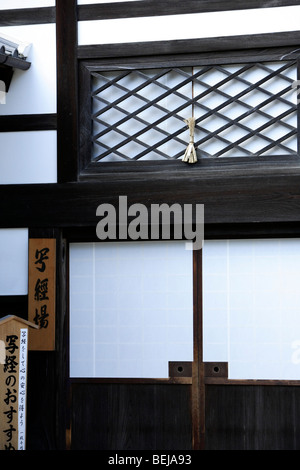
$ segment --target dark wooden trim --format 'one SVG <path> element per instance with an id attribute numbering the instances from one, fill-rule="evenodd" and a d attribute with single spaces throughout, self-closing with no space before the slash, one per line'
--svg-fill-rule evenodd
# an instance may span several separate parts
<path id="1" fill-rule="evenodd" d="M 219 158 L 215 159 L 211 158 L 207 158 L 199 159 L 197 164 L 193 165 L 193 169 L 188 165 L 179 160 L 150 162 L 139 162 L 133 161 L 129 164 L 125 163 L 91 163 L 81 171 L 79 178 L 82 181 L 98 181 L 107 177 L 112 174 L 120 180 L 133 180 L 148 176 L 152 179 L 156 173 L 167 177 L 175 174 L 183 176 L 196 176 L 201 171 L 203 176 L 210 174 L 210 176 L 219 176 L 223 170 L 225 176 L 231 172 L 242 175 L 246 172 L 251 176 L 255 174 L 275 174 L 279 172 L 293 173 L 300 170 L 300 156 L 296 155 L 275 155 L 277 156 L 246 157 L 242 157 Z"/>
<path id="2" fill-rule="evenodd" d="M 35 115 L 10 115 L 0 116 L 0 132 L 11 132 L 30 131 L 57 130 L 57 118 L 56 114 L 37 114 Z"/>
<path id="3" fill-rule="evenodd" d="M 56 246 L 56 301 L 56 363 L 57 367 L 56 372 L 56 379 L 57 383 L 56 394 L 57 403 L 56 414 L 56 433 L 58 445 L 58 449 L 64 450 L 66 447 L 66 431 L 69 427 L 70 419 L 70 410 L 68 404 L 70 390 L 69 377 L 69 354 L 68 356 L 69 346 L 68 309 L 69 284 L 67 272 L 67 244 L 63 236 L 62 230 L 55 230 Z"/>
<path id="4" fill-rule="evenodd" d="M 55 23 L 55 7 L 42 7 L 40 8 L 12 9 L 0 10 L 0 26 L 14 26 L 29 25 L 38 24 Z"/>
<path id="5" fill-rule="evenodd" d="M 112 58 L 137 57 L 178 54 L 189 54 L 213 52 L 236 51 L 244 49 L 257 49 L 261 50 L 273 47 L 275 48 L 300 45 L 300 30 L 284 32 L 235 36 L 229 36 L 209 38 L 190 39 L 163 41 L 155 41 L 131 43 L 94 45 L 84 45 L 78 46 L 78 58 L 87 60 L 91 59 Z"/>
<path id="6" fill-rule="evenodd" d="M 89 165 L 91 160 L 92 146 L 92 126 L 91 113 L 92 109 L 91 88 L 91 83 L 92 77 L 87 67 L 82 62 L 79 65 L 79 142 L 80 149 L 79 154 L 79 175 L 81 175 Z"/>
<path id="7" fill-rule="evenodd" d="M 192 366 L 192 420 L 193 448 L 195 450 L 203 450 L 205 446 L 205 391 L 204 378 L 203 347 L 203 336 L 202 313 L 202 250 L 195 250 L 193 253 L 193 302 L 194 318 L 193 322 L 194 340 L 194 358 Z"/>
<path id="8" fill-rule="evenodd" d="M 224 239 L 244 239 L 248 238 L 252 239 L 259 238 L 257 239 L 276 238 L 291 238 L 300 236 L 300 228 L 299 224 L 295 222 L 287 223 L 280 223 L 265 223 L 225 224 L 220 225 L 218 224 L 207 224 L 205 227 L 205 240 Z"/>
<path id="9" fill-rule="evenodd" d="M 56 20 L 57 62 L 57 126 L 58 130 L 57 141 L 57 154 L 58 182 L 77 181 L 78 149 L 78 133 L 77 118 L 78 103 L 77 82 L 77 61 L 76 57 L 77 37 L 77 0 L 56 0 Z"/>
<path id="10" fill-rule="evenodd" d="M 296 60 L 299 56 L 299 49 L 295 49 L 295 45 L 288 45 L 272 47 L 264 47 L 252 49 L 247 49 L 246 44 L 244 49 L 227 49 L 216 51 L 203 51 L 201 50 L 191 53 L 188 46 L 185 53 L 178 54 L 148 55 L 116 57 L 111 58 L 107 57 L 97 59 L 81 60 L 80 64 L 83 69 L 86 68 L 89 73 L 115 70 L 119 71 L 143 68 L 143 69 L 156 68 L 179 67 L 213 65 L 254 63 L 271 61 L 292 60 Z M 130 43 L 128 53 L 132 47 L 133 54 L 139 47 L 139 43 L 135 44 Z M 300 46 L 300 34 L 298 46 Z M 81 79 L 84 80 L 84 73 Z M 94 46 L 86 46 L 91 48 Z M 105 51 L 105 44 L 103 48 Z"/>
<path id="11" fill-rule="evenodd" d="M 218 0 L 188 0 L 184 2 L 180 0 L 166 0 L 162 1 L 156 0 L 143 0 L 145 1 L 125 2 L 118 2 L 113 5 L 107 3 L 96 5 L 80 5 L 78 13 L 80 21 L 138 17 L 172 15 L 223 11 L 236 10 L 241 10 L 257 8 L 269 8 L 286 6 L 299 5 L 299 0 L 270 0 L 272 1 L 249 0 L 244 2 L 231 0 L 226 2 Z"/>
<path id="12" fill-rule="evenodd" d="M 267 0 L 263 1 L 255 0 L 249 0 L 245 2 L 237 2 L 233 0 L 225 2 L 218 0 L 188 0 L 184 2 L 180 0 L 166 0 L 162 2 L 158 0 L 143 0 L 145 1 L 125 2 L 115 2 L 112 9 L 111 3 L 84 5 L 78 5 L 78 20 L 81 21 L 110 19 L 173 15 L 226 11 L 243 10 L 257 8 L 272 8 L 277 7 L 299 5 L 299 0 Z M 0 11 L 0 26 L 16 26 L 34 24 L 56 23 L 55 7 L 42 7 L 40 8 L 8 9 Z"/>
<path id="13" fill-rule="evenodd" d="M 263 380 L 261 379 L 257 380 L 253 379 L 233 379 L 223 378 L 205 377 L 204 381 L 206 386 L 213 385 L 234 385 L 239 386 L 237 385 L 258 386 L 300 386 L 300 380 L 276 380 L 272 379 L 268 380 L 267 379 Z"/>
<path id="14" fill-rule="evenodd" d="M 189 377 L 172 377 L 170 378 L 70 378 L 70 383 L 73 385 L 84 383 L 92 384 L 93 383 L 102 384 L 100 383 L 123 384 L 137 384 L 135 385 L 144 384 L 153 384 L 172 385 L 174 384 L 191 385 L 193 379 Z"/>
<path id="15" fill-rule="evenodd" d="M 205 223 L 206 227 L 212 224 L 221 232 L 223 223 L 234 227 L 243 224 L 253 224 L 252 235 L 255 233 L 255 229 L 260 230 L 260 224 L 276 224 L 274 231 L 281 224 L 295 224 L 295 232 L 299 230 L 300 216 L 300 170 L 292 164 L 290 168 L 264 171 L 263 167 L 257 167 L 255 171 L 239 169 L 226 172 L 219 169 L 208 171 L 191 169 L 185 173 L 171 171 L 167 174 L 157 172 L 151 175 L 136 175 L 124 182 L 116 174 L 113 181 L 108 181 L 105 176 L 95 183 L 15 185 L 0 185 L 0 211 L 1 215 L 0 228 L 23 227 L 62 227 L 71 229 L 96 226 L 100 219 L 96 217 L 96 208 L 103 203 L 111 203 L 117 210 L 120 195 L 127 195 L 128 206 L 134 203 L 142 203 L 150 210 L 152 203 L 205 204 Z"/>
<path id="16" fill-rule="evenodd" d="M 90 181 L 94 176 L 95 180 L 98 174 L 102 173 L 117 172 L 132 174 L 134 172 L 151 170 L 154 162 L 135 161 L 116 163 L 91 162 L 92 148 L 92 140 L 90 136 L 94 136 L 92 129 L 92 112 L 91 107 L 93 100 L 91 85 L 92 74 L 101 73 L 108 70 L 116 70 L 119 74 L 128 73 L 132 70 L 147 70 L 148 68 L 159 67 L 166 70 L 173 67 L 196 66 L 212 66 L 227 63 L 247 63 L 246 67 L 253 62 L 269 61 L 285 59 L 282 65 L 282 70 L 288 66 L 295 65 L 299 52 L 295 52 L 295 47 L 274 48 L 263 49 L 263 59 L 260 52 L 247 49 L 233 52 L 225 51 L 206 53 L 164 56 L 159 57 L 119 58 L 114 60 L 104 59 L 97 61 L 80 61 L 80 69 L 79 86 L 80 102 L 79 108 L 80 116 L 80 171 L 79 180 L 84 181 Z M 256 159 L 253 155 L 251 158 L 236 158 L 237 165 L 246 163 L 255 164 L 264 162 L 268 163 L 268 159 L 260 156 Z M 182 162 L 174 160 L 159 162 L 155 165 L 162 170 L 169 171 Z M 208 158 L 206 162 L 204 158 L 201 164 L 215 166 L 217 160 Z M 273 124 L 278 119 L 274 116 L 273 120 L 269 119 L 265 126 Z M 280 157 L 281 161 L 291 162 L 290 156 Z M 132 138 L 128 137 L 118 145 L 122 146 Z M 155 145 L 144 151 L 145 154 L 155 149 Z M 226 163 L 233 164 L 235 159 L 225 159 Z M 236 97 L 237 98 L 250 91 L 249 88 Z M 138 139 L 142 134 L 142 130 L 135 135 Z M 102 156 L 110 155 L 109 148 Z M 206 93 L 213 92 L 215 88 L 211 87 Z M 122 150 L 116 145 L 116 149 L 122 154 Z M 251 89 L 255 89 L 258 84 L 253 84 Z M 114 125 L 110 123 L 110 130 L 114 129 Z M 251 135 L 255 135 L 257 130 L 253 130 Z M 201 145 L 197 152 L 201 155 Z M 296 128 L 291 131 L 296 133 Z M 200 99 L 204 100 L 204 94 Z M 187 99 L 186 105 L 190 104 Z M 277 156 L 276 165 L 279 160 Z M 232 144 L 229 148 L 235 146 Z M 223 106 L 227 105 L 226 101 Z"/>
<path id="17" fill-rule="evenodd" d="M 16 315 L 26 320 L 28 319 L 28 295 L 7 295 L 5 296 L 0 296 L 0 317 L 3 317 L 7 315 Z"/>
<path id="18" fill-rule="evenodd" d="M 275 223 L 248 223 L 241 224 L 237 222 L 236 223 L 226 224 L 205 224 L 204 231 L 205 233 L 204 238 L 205 240 L 228 239 L 244 239 L 248 238 L 252 239 L 281 238 L 287 238 L 300 237 L 300 223 Z M 65 236 L 71 243 L 86 242 L 98 242 L 99 240 L 96 235 L 95 227 L 78 227 L 74 228 L 65 228 L 63 231 Z M 125 243 L 128 241 L 122 241 Z"/>
<path id="19" fill-rule="evenodd" d="M 204 379 L 205 381 L 207 377 L 212 378 L 218 378 L 216 379 L 223 378 L 228 378 L 228 363 L 226 362 L 205 362 L 204 365 Z"/>
<path id="20" fill-rule="evenodd" d="M 269 8 L 287 6 L 299 5 L 299 0 L 267 0 L 263 1 L 255 0 L 249 0 L 245 2 L 237 2 L 233 0 L 225 2 L 218 0 L 188 0 L 184 2 L 180 0 L 166 0 L 162 2 L 158 0 L 143 0 L 145 1 L 125 2 L 120 2 L 114 3 L 113 9 L 111 3 L 84 5 L 78 5 L 78 21 L 112 19 L 136 17 L 157 16 L 199 13 L 249 9 L 256 8 Z M 34 24 L 38 24 L 55 23 L 56 19 L 55 7 L 43 7 L 39 8 L 9 9 L 0 11 L 0 26 L 16 26 Z"/>
<path id="21" fill-rule="evenodd" d="M 192 362 L 190 361 L 169 361 L 169 377 L 175 378 L 192 377 Z"/>

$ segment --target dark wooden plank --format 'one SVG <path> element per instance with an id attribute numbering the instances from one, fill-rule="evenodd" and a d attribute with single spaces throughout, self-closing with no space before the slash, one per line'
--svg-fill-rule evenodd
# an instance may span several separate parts
<path id="1" fill-rule="evenodd" d="M 92 72 L 99 70 L 120 70 L 146 68 L 176 67 L 210 65 L 236 64 L 240 63 L 261 62 L 287 60 L 296 60 L 299 55 L 299 50 L 292 45 L 269 47 L 259 47 L 247 49 L 246 46 L 241 50 L 228 49 L 217 51 L 207 52 L 199 50 L 192 53 L 189 52 L 188 42 L 187 41 L 185 53 L 175 54 L 150 55 L 142 55 L 139 45 L 128 44 L 129 48 L 128 53 L 132 51 L 134 55 L 139 50 L 140 54 L 138 55 L 108 57 L 101 58 L 101 51 L 98 60 L 97 57 L 81 61 L 82 65 Z M 86 46 L 87 54 L 91 49 L 91 55 L 93 50 L 94 46 Z M 109 50 L 110 48 L 114 55 L 118 52 L 113 50 L 115 45 L 109 45 Z M 237 38 L 237 40 L 243 41 L 243 36 Z M 102 45 L 104 54 L 106 45 Z M 159 46 L 157 50 L 159 53 Z M 81 55 L 81 48 L 79 52 Z"/>
<path id="2" fill-rule="evenodd" d="M 288 379 L 284 380 L 276 379 L 234 379 L 211 377 L 205 377 L 205 385 L 220 385 L 225 386 L 223 385 L 236 386 L 242 385 L 251 386 L 280 386 L 291 386 L 300 387 L 300 380 L 296 380 Z"/>
<path id="3" fill-rule="evenodd" d="M 68 275 L 68 253 L 66 241 L 61 230 L 55 229 L 54 233 L 56 240 L 56 333 L 56 346 L 55 367 L 56 385 L 52 392 L 55 396 L 56 402 L 56 412 L 55 416 L 56 422 L 56 445 L 59 450 L 66 450 L 67 431 L 70 427 L 70 411 L 67 405 L 70 399 L 69 368 L 69 334 L 68 311 L 69 286 Z"/>
<path id="4" fill-rule="evenodd" d="M 55 7 L 41 7 L 43 8 L 9 9 L 0 11 L 0 26 L 13 26 L 30 25 L 51 23 L 55 23 Z"/>
<path id="5" fill-rule="evenodd" d="M 0 116 L 0 132 L 9 132 L 30 131 L 53 130 L 57 130 L 57 118 L 56 114 L 38 114 L 34 115 L 10 115 Z"/>
<path id="6" fill-rule="evenodd" d="M 92 384 L 72 386 L 72 450 L 164 450 L 191 449 L 190 386 L 138 385 L 111 384 L 107 385 Z"/>
<path id="7" fill-rule="evenodd" d="M 175 377 L 163 378 L 137 378 L 133 377 L 125 378 L 110 377 L 104 378 L 98 377 L 100 378 L 70 378 L 70 383 L 73 384 L 84 384 L 82 383 L 91 384 L 134 384 L 138 385 L 143 384 L 152 384 L 175 385 L 173 384 L 181 385 L 179 384 L 186 385 L 191 385 L 192 381 L 191 377 L 179 377 L 173 376 Z"/>
<path id="8" fill-rule="evenodd" d="M 204 0 L 188 0 L 184 2 L 180 0 L 166 0 L 162 1 L 156 0 L 143 0 L 145 1 L 125 2 L 118 2 L 114 3 L 113 8 L 110 3 L 106 3 L 97 5 L 79 5 L 79 20 L 96 20 L 120 18 L 156 16 L 184 14 L 236 10 L 244 10 L 254 8 L 269 8 L 296 5 L 300 5 L 298 0 L 272 0 L 270 1 L 250 0 L 242 2 L 241 0 L 236 1 Z"/>
<path id="9" fill-rule="evenodd" d="M 169 377 L 174 378 L 188 377 L 192 377 L 192 362 L 188 361 L 169 361 Z"/>
<path id="10" fill-rule="evenodd" d="M 78 59 L 94 59 L 120 57 L 155 56 L 161 54 L 188 54 L 210 52 L 221 52 L 231 50 L 252 49 L 264 49 L 270 47 L 300 46 L 300 31 L 289 31 L 287 32 L 258 34 L 235 36 L 229 36 L 209 38 L 190 39 L 163 41 L 155 41 L 132 43 L 93 45 L 86 45 L 78 46 Z"/>
<path id="11" fill-rule="evenodd" d="M 26 320 L 28 319 L 28 299 L 27 295 L 17 295 L 5 296 L 1 295 L 0 298 L 0 318 L 1 318 L 7 315 L 15 315 Z"/>
<path id="12" fill-rule="evenodd" d="M 178 171 L 163 172 L 158 170 L 154 173 L 136 174 L 124 181 L 118 174 L 114 174 L 111 182 L 106 175 L 95 183 L 62 184 L 6 185 L 0 186 L 0 209 L 1 217 L 0 226 L 4 228 L 17 227 L 95 227 L 99 219 L 96 215 L 96 210 L 100 203 L 112 203 L 118 212 L 119 195 L 127 195 L 128 206 L 134 203 L 142 203 L 150 211 L 152 203 L 205 204 L 205 224 L 228 224 L 291 223 L 300 222 L 300 170 L 294 166 L 266 171 L 260 166 L 255 167 L 252 171 L 241 166 L 234 170 L 223 171 L 217 167 L 212 171 L 201 169 L 201 162 L 198 167 L 185 169 L 183 162 L 179 162 Z M 7 204 L 9 200 L 9 211 Z"/>
<path id="13" fill-rule="evenodd" d="M 78 100 L 77 93 L 77 62 L 76 57 L 77 35 L 77 4 L 76 0 L 57 0 L 56 5 L 56 24 L 57 58 L 57 127 L 58 131 L 57 135 L 58 151 L 57 159 L 58 165 L 58 182 L 77 181 L 78 152 L 77 123 Z"/>
<path id="14" fill-rule="evenodd" d="M 246 171 L 252 177 L 255 173 L 260 174 L 275 174 L 278 172 L 293 172 L 299 168 L 300 170 L 300 157 L 297 155 L 283 155 L 254 157 L 223 157 L 219 159 L 211 158 L 201 158 L 201 149 L 198 150 L 199 158 L 198 163 L 193 166 L 193 170 L 189 165 L 184 165 L 181 160 L 173 161 L 160 161 L 138 162 L 132 161 L 129 165 L 122 162 L 106 163 L 100 163 L 94 162 L 90 164 L 82 170 L 79 179 L 82 181 L 101 181 L 101 178 L 108 177 L 112 180 L 115 178 L 126 180 L 127 178 L 134 179 L 139 179 L 144 175 L 145 179 L 147 174 L 150 179 L 156 173 L 160 173 L 166 176 L 176 173 L 180 176 L 184 177 L 188 175 L 192 177 L 197 175 L 200 170 L 203 176 L 217 176 L 224 172 L 224 176 L 228 176 L 231 171 L 237 175 Z"/>
<path id="15" fill-rule="evenodd" d="M 91 86 L 91 76 L 89 71 L 83 64 L 79 64 L 79 87 L 80 91 L 79 96 L 79 144 L 80 148 L 79 155 L 79 172 L 81 173 L 88 166 L 91 161 L 92 147 L 92 121 L 91 117 L 92 111 Z"/>
<path id="16" fill-rule="evenodd" d="M 299 420 L 300 416 L 300 390 L 296 387 L 276 386 L 272 387 L 256 386 L 206 386 L 206 450 L 299 450 L 300 444 Z"/>
<path id="17" fill-rule="evenodd" d="M 28 351 L 28 372 L 27 395 L 27 428 L 26 447 L 28 451 L 53 450 L 58 450 L 61 448 L 57 444 L 57 438 L 56 427 L 61 424 L 56 421 L 57 411 L 57 405 L 62 406 L 57 400 L 56 394 L 57 386 L 57 366 L 55 354 L 47 352 L 38 352 Z"/>

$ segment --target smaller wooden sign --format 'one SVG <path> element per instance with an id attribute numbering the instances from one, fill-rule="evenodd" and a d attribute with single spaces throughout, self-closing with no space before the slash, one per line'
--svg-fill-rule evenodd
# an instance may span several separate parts
<path id="1" fill-rule="evenodd" d="M 29 327 L 36 329 L 36 325 L 15 316 L 8 316 L 0 319 L 0 450 L 25 450 L 26 446 L 26 401 L 27 379 L 28 339 L 28 331 Z"/>
<path id="2" fill-rule="evenodd" d="M 29 240 L 29 257 L 28 261 L 29 267 L 28 304 L 28 320 L 39 326 L 39 330 L 31 330 L 29 337 L 29 350 L 55 350 L 55 300 L 56 268 L 56 239 L 29 239 Z"/>

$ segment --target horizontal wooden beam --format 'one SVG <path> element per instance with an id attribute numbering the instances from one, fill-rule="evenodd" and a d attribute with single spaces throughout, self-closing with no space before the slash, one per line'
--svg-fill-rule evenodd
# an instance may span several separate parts
<path id="1" fill-rule="evenodd" d="M 70 383 L 74 386 L 84 384 L 134 384 L 139 385 L 143 384 L 166 385 L 191 385 L 193 379 L 189 377 L 180 377 L 158 378 L 116 378 L 112 377 L 112 378 L 106 377 L 108 378 L 70 378 Z"/>
<path id="2" fill-rule="evenodd" d="M 242 10 L 262 8 L 270 8 L 299 5 L 299 0 L 249 0 L 244 2 L 232 0 L 226 2 L 219 0 L 188 0 L 184 2 L 181 0 L 144 0 L 132 2 L 127 1 L 114 3 L 113 6 L 109 3 L 81 5 L 77 6 L 78 12 L 78 20 L 82 21 L 112 19 L 139 17 L 159 16 L 227 11 Z M 0 26 L 16 26 L 34 24 L 40 24 L 55 23 L 56 19 L 55 7 L 44 7 L 40 8 L 31 8 L 11 9 L 1 10 L 0 21 Z"/>
<path id="3" fill-rule="evenodd" d="M 205 377 L 205 385 L 217 385 L 222 386 L 220 385 L 241 386 L 274 386 L 272 387 L 279 386 L 300 386 L 300 380 L 295 380 L 289 379 L 285 380 L 271 379 L 233 379 L 223 378 Z"/>
<path id="4" fill-rule="evenodd" d="M 0 116 L 0 132 L 11 132 L 28 131 L 53 130 L 57 130 L 57 118 L 56 114 L 35 114 L 33 115 L 10 115 Z"/>
<path id="5" fill-rule="evenodd" d="M 44 7 L 42 8 L 11 9 L 3 10 L 0 11 L 0 26 L 16 26 L 36 24 L 40 24 L 55 23 L 55 7 Z"/>
<path id="6" fill-rule="evenodd" d="M 137 176 L 125 181 L 116 174 L 111 182 L 107 176 L 97 182 L 83 183 L 18 185 L 0 185 L 0 228 L 16 227 L 75 228 L 95 227 L 100 218 L 96 216 L 96 208 L 103 203 L 111 203 L 118 211 L 119 195 L 126 195 L 128 207 L 134 203 L 141 203 L 150 210 L 152 204 L 204 204 L 205 216 L 205 224 L 214 226 L 216 235 L 220 226 L 227 223 L 227 228 L 240 224 L 255 226 L 262 224 L 300 224 L 300 171 L 294 168 L 291 173 L 283 170 L 273 174 L 252 174 L 242 170 L 223 174 L 206 171 L 190 171 L 185 174 L 171 172 L 167 174 L 158 172 L 152 179 L 148 174 Z"/>
<path id="7" fill-rule="evenodd" d="M 145 1 L 125 2 L 117 2 L 112 5 L 110 3 L 83 5 L 79 5 L 78 10 L 79 20 L 84 21 L 135 17 L 158 16 L 197 13 L 216 12 L 220 11 L 243 10 L 258 8 L 270 8 L 286 6 L 299 5 L 299 0 L 267 0 L 263 1 L 257 0 L 239 1 L 233 0 L 226 1 L 214 0 L 188 0 L 183 2 L 182 0 L 143 0 Z"/>
<path id="8" fill-rule="evenodd" d="M 223 11 L 244 10 L 256 8 L 272 8 L 277 7 L 299 5 L 299 0 L 267 0 L 263 1 L 257 0 L 240 1 L 200 0 L 188 0 L 184 2 L 180 0 L 143 0 L 145 1 L 125 2 L 115 2 L 112 8 L 111 3 L 83 5 L 78 5 L 78 17 L 79 21 L 127 18 L 137 17 L 158 16 L 200 13 Z M 0 26 L 16 26 L 32 24 L 55 23 L 55 7 L 43 7 L 41 8 L 26 8 L 1 10 Z"/>

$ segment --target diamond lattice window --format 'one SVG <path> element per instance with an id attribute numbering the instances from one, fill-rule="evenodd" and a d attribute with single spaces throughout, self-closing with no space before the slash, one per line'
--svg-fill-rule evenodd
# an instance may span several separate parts
<path id="1" fill-rule="evenodd" d="M 189 67 L 156 68 L 142 67 L 138 69 L 121 67 L 117 70 L 109 70 L 105 68 L 93 69 L 90 74 L 91 122 L 91 141 L 89 145 L 90 161 L 94 163 L 166 160 L 178 160 L 182 159 L 189 140 L 189 131 L 184 120 L 192 116 L 196 117 L 195 144 L 198 158 L 237 157 L 254 157 L 275 155 L 292 156 L 297 154 L 297 97 L 293 84 L 297 78 L 297 62 L 293 60 L 258 63 L 250 63 L 223 65 L 205 65 Z"/>

